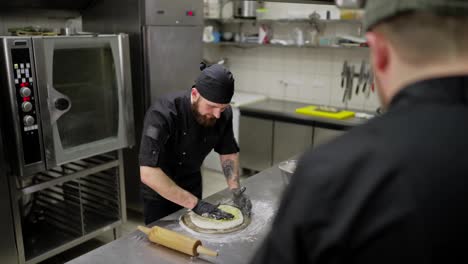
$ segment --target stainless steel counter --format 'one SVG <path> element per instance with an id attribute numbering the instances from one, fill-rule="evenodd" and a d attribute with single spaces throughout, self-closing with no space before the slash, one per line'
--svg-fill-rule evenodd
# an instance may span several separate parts
<path id="1" fill-rule="evenodd" d="M 265 100 L 245 105 L 239 107 L 241 115 L 281 121 L 307 125 L 341 130 L 345 130 L 364 123 L 368 121 L 368 120 L 356 117 L 342 120 L 318 117 L 299 114 L 294 111 L 298 108 L 308 106 L 309 104 L 273 99 L 267 99 Z M 372 113 L 361 111 L 356 111 L 368 114 L 376 114 Z"/>
<path id="2" fill-rule="evenodd" d="M 178 219 L 186 210 L 181 210 L 152 224 L 170 229 L 201 240 L 204 246 L 218 250 L 219 256 L 215 258 L 202 256 L 198 257 L 192 257 L 153 243 L 149 242 L 145 235 L 139 231 L 135 231 L 114 241 L 69 262 L 75 264 L 91 263 L 95 264 L 106 263 L 121 264 L 136 263 L 219 263 L 248 263 L 251 258 L 267 233 L 274 218 L 282 192 L 285 186 L 279 169 L 275 166 L 244 181 L 243 185 L 247 187 L 246 193 L 250 196 L 253 204 L 252 223 L 245 229 L 229 234 L 219 235 L 197 234 L 186 230 L 178 224 Z M 231 194 L 225 189 L 205 199 L 210 202 L 226 202 Z"/>

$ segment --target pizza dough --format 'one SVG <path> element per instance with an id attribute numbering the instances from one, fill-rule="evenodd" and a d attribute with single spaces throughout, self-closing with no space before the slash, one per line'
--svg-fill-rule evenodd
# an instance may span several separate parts
<path id="1" fill-rule="evenodd" d="M 229 220 L 218 220 L 210 218 L 200 216 L 192 212 L 189 213 L 190 221 L 196 226 L 203 229 L 216 229 L 218 230 L 235 228 L 243 224 L 244 218 L 242 212 L 237 208 L 233 206 L 227 205 L 220 205 L 218 208 L 235 216 L 234 218 Z"/>

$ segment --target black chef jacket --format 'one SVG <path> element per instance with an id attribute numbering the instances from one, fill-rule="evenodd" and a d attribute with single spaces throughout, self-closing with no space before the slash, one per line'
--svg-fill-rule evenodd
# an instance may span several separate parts
<path id="1" fill-rule="evenodd" d="M 205 158 L 213 148 L 220 155 L 237 153 L 239 148 L 233 134 L 232 119 L 232 109 L 228 107 L 221 115 L 214 126 L 207 128 L 198 124 L 191 110 L 190 91 L 181 91 L 173 93 L 167 95 L 154 102 L 147 112 L 145 118 L 139 156 L 140 166 L 159 167 L 175 182 L 183 188 L 187 188 L 190 183 L 201 184 L 201 180 L 195 180 L 190 177 L 197 177 L 200 173 L 200 168 Z M 159 195 L 146 185 L 142 184 L 142 191 L 144 199 L 160 199 Z"/>
<path id="2" fill-rule="evenodd" d="M 393 100 L 387 113 L 351 130 L 340 138 L 303 155 L 290 184 L 286 190 L 271 232 L 251 263 L 355 263 L 359 264 L 406 263 L 450 263 L 449 258 L 454 257 L 457 263 L 468 263 L 468 77 L 453 77 L 428 80 L 416 83 L 399 92 Z"/>

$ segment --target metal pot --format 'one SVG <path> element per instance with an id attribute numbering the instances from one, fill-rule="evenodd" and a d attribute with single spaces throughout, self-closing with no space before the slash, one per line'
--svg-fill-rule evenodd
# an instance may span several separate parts
<path id="1" fill-rule="evenodd" d="M 257 1 L 247 0 L 236 0 L 234 1 L 233 2 L 233 13 L 235 18 L 249 18 L 253 19 L 256 18 Z"/>

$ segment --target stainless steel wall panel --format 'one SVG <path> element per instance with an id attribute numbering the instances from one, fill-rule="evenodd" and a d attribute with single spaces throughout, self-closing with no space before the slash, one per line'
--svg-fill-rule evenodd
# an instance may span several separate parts
<path id="1" fill-rule="evenodd" d="M 183 27 L 169 26 L 165 27 L 159 26 L 157 27 L 150 26 L 145 27 L 146 41 L 146 46 L 147 72 L 148 84 L 151 96 L 151 103 L 164 94 L 172 91 L 183 90 L 189 91 L 196 78 L 200 73 L 199 65 L 202 58 L 202 27 Z"/>
<path id="2" fill-rule="evenodd" d="M 203 2 L 200 0 L 193 0 L 189 1 L 185 0 L 145 0 L 145 25 L 160 25 L 164 26 L 171 25 L 177 25 L 181 26 L 194 25 L 199 26 L 203 25 Z"/>

